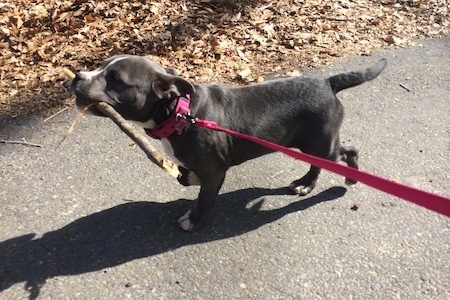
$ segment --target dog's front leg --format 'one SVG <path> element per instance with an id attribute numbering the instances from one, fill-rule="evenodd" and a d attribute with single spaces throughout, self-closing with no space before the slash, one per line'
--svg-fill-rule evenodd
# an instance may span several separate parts
<path id="1" fill-rule="evenodd" d="M 205 225 L 208 218 L 214 206 L 219 191 L 223 183 L 225 176 L 225 172 L 218 172 L 211 176 L 202 177 L 201 182 L 201 186 L 198 198 L 196 207 L 192 211 L 190 210 L 178 220 L 181 228 L 187 231 L 192 231 L 197 229 Z"/>

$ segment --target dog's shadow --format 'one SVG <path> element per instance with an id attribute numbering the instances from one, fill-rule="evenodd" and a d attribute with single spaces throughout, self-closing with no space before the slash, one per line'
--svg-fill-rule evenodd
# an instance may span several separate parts
<path id="1" fill-rule="evenodd" d="M 100 270 L 122 264 L 132 260 L 166 252 L 186 245 L 203 243 L 235 236 L 254 230 L 266 224 L 279 219 L 287 214 L 306 209 L 318 203 L 336 199 L 344 195 L 347 189 L 341 187 L 334 187 L 308 198 L 292 198 L 298 200 L 282 208 L 270 210 L 259 211 L 266 195 L 283 195 L 287 193 L 286 189 L 267 189 L 257 188 L 245 189 L 220 195 L 213 221 L 204 228 L 194 233 L 188 233 L 181 230 L 175 220 L 191 206 L 191 201 L 181 199 L 165 203 L 151 202 L 130 202 L 81 218 L 59 229 L 45 234 L 40 238 L 34 238 L 36 234 L 29 234 L 0 242 L 0 292 L 19 282 L 25 282 L 31 299 L 36 299 L 42 286 L 48 279 L 56 276 L 73 275 Z"/>

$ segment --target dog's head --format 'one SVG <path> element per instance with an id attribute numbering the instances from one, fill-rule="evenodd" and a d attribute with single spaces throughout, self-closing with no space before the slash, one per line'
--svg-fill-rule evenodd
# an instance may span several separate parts
<path id="1" fill-rule="evenodd" d="M 76 96 L 76 102 L 77 106 L 80 110 L 93 103 L 104 101 L 116 109 L 125 119 L 144 123 L 150 120 L 152 116 L 158 108 L 168 107 L 170 102 L 180 96 L 191 95 L 195 93 L 195 89 L 191 83 L 175 74 L 174 70 L 164 68 L 155 62 L 146 57 L 127 55 L 118 55 L 105 60 L 100 67 L 93 71 L 78 72 L 72 83 L 72 88 Z M 90 107 L 89 111 L 94 114 L 99 115 L 104 115 L 94 107 Z"/>

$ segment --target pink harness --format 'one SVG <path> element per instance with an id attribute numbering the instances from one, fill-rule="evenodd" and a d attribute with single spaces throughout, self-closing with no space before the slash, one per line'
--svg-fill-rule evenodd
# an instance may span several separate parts
<path id="1" fill-rule="evenodd" d="M 177 103 L 175 108 L 173 112 L 169 116 L 166 120 L 152 129 L 145 129 L 146 134 L 153 138 L 158 139 L 166 138 L 176 132 L 179 136 L 182 132 L 182 131 L 186 126 L 188 122 L 186 116 L 188 116 L 190 112 L 190 107 L 189 109 L 190 102 L 190 98 L 187 94 L 186 98 L 181 96 L 177 99 Z"/>

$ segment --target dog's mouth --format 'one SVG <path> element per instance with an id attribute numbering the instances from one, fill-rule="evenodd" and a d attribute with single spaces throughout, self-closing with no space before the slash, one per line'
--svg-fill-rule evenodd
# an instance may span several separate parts
<path id="1" fill-rule="evenodd" d="M 75 103 L 78 110 L 83 112 L 87 114 L 90 114 L 98 116 L 106 116 L 96 107 L 95 103 L 102 101 L 99 99 L 93 99 L 90 95 L 89 97 L 88 87 L 85 82 L 78 76 L 73 79 L 71 86 L 71 88 L 76 97 Z"/>
<path id="2" fill-rule="evenodd" d="M 75 103 L 76 101 L 76 106 L 78 110 L 83 112 L 87 114 L 92 114 L 92 115 L 105 117 L 105 114 L 101 111 L 99 110 L 95 104 L 96 102 L 87 101 L 83 98 L 81 97 L 77 97 Z"/>

